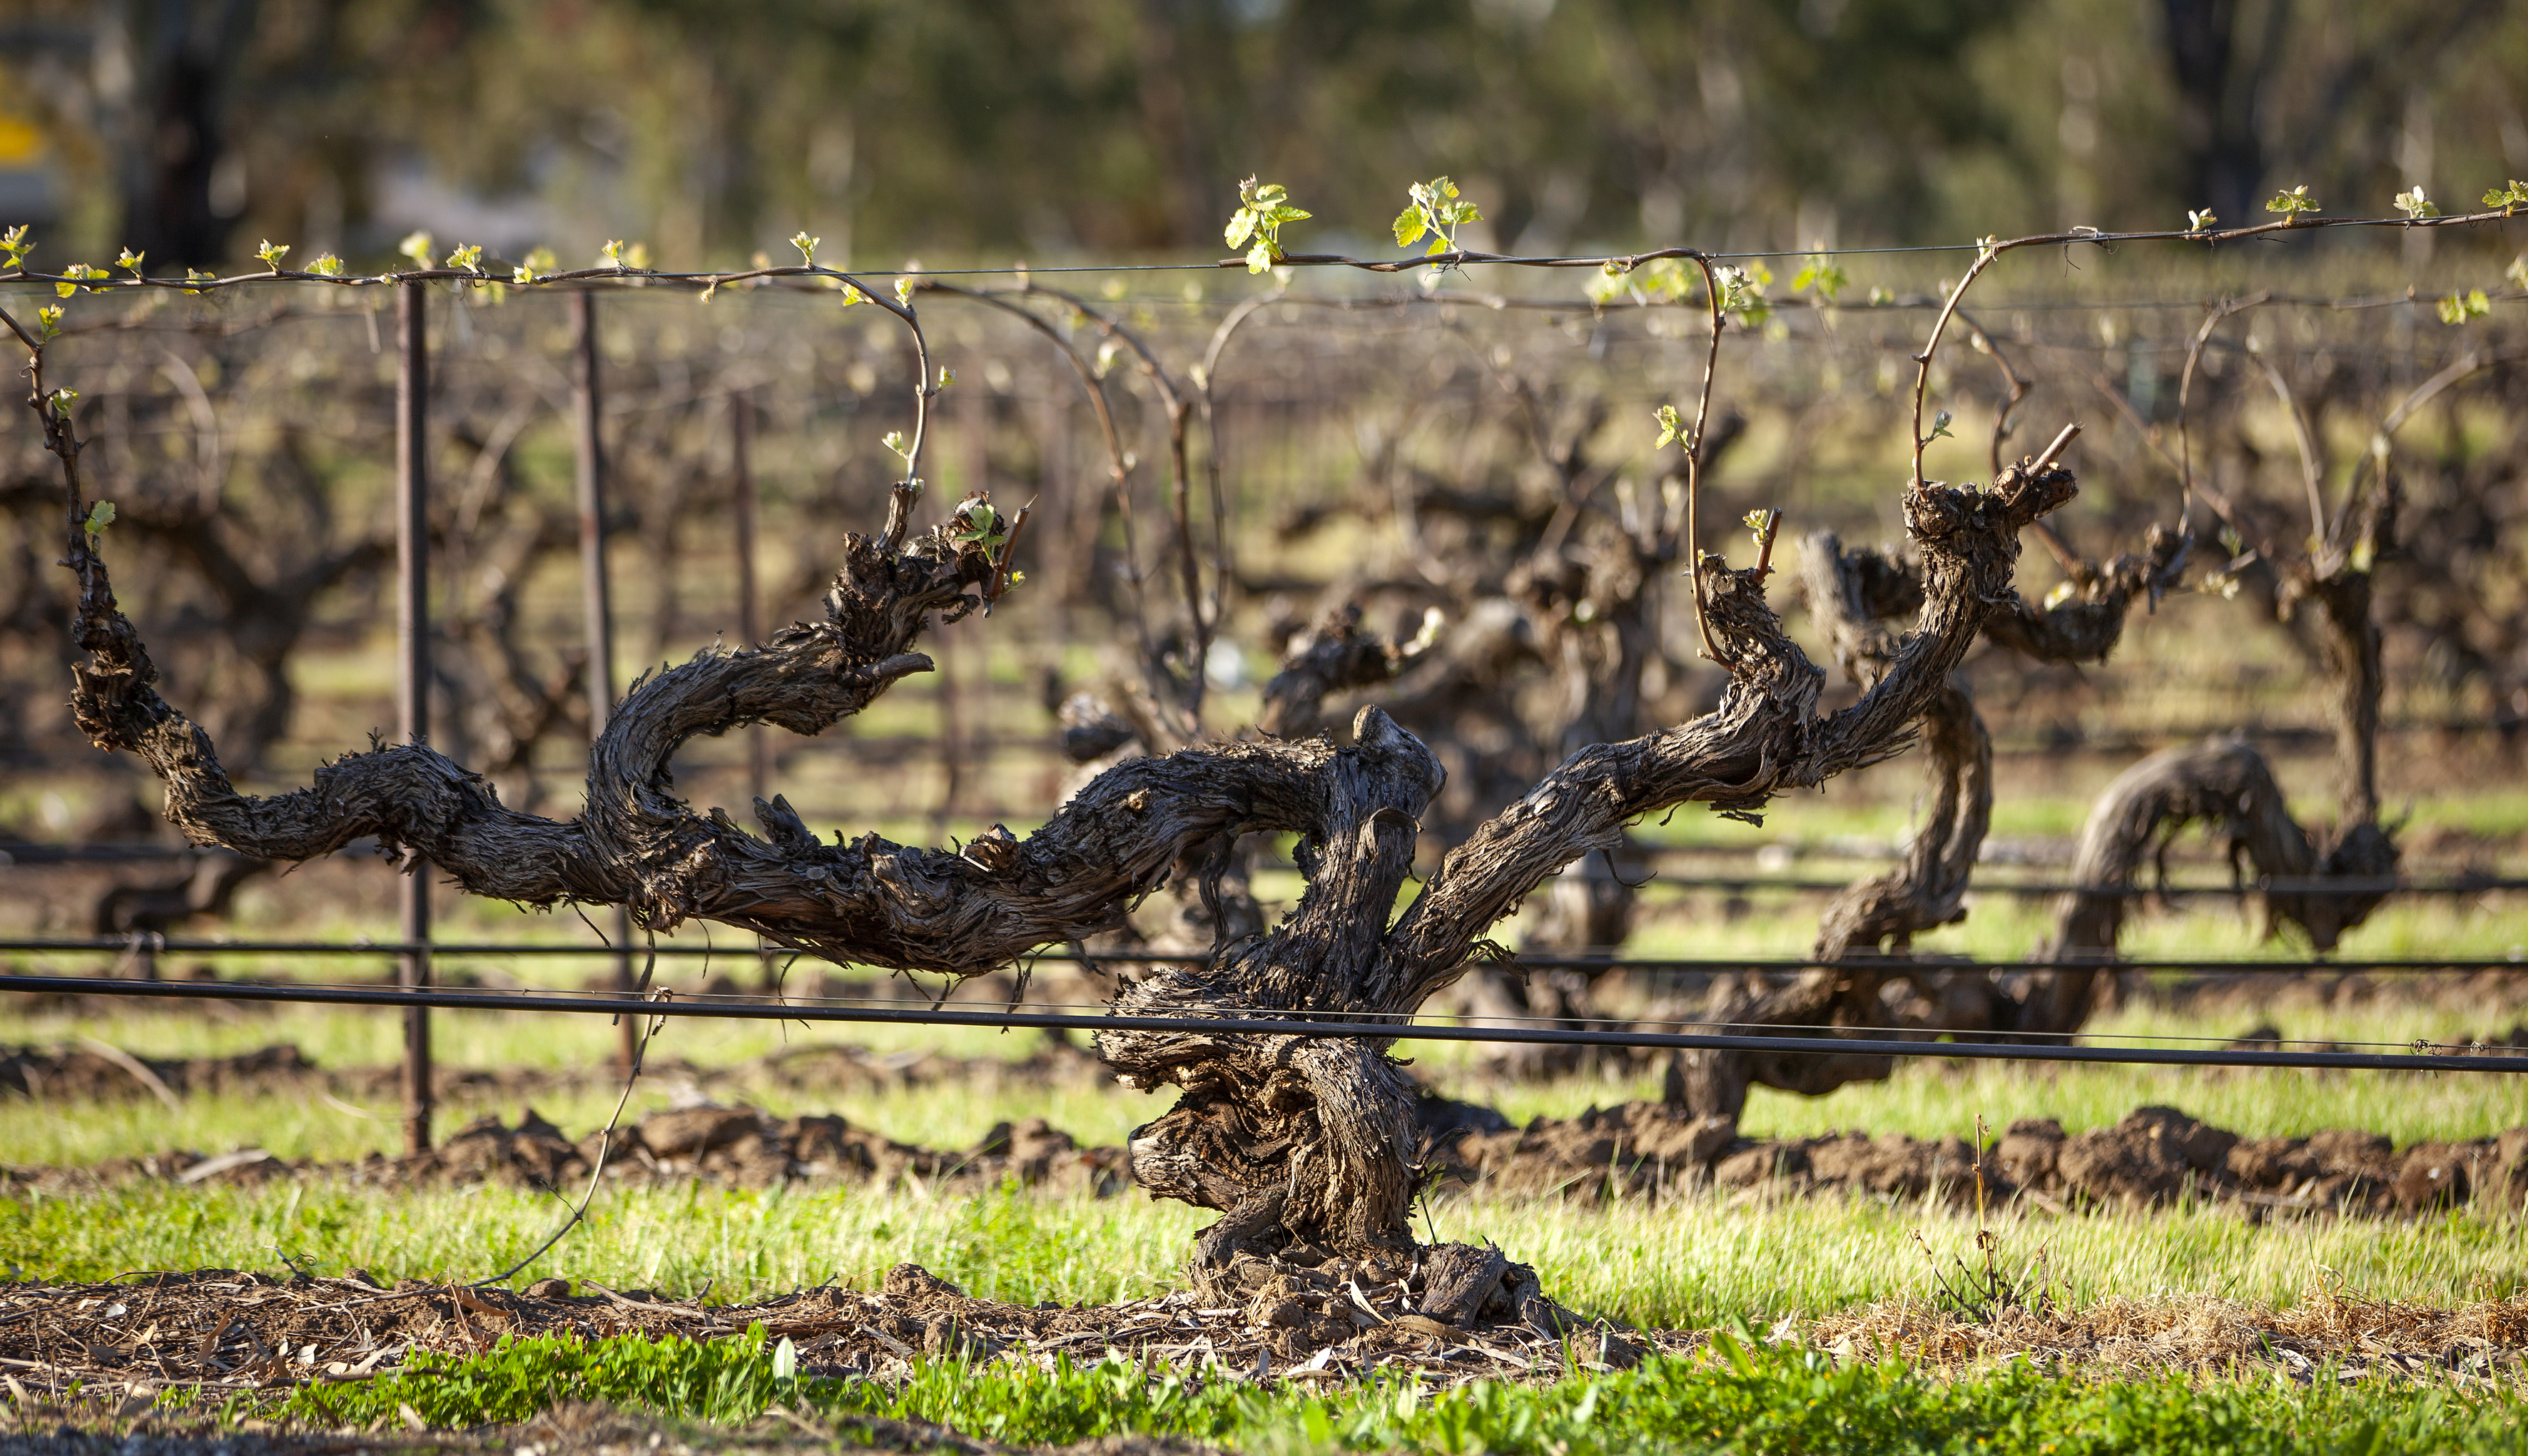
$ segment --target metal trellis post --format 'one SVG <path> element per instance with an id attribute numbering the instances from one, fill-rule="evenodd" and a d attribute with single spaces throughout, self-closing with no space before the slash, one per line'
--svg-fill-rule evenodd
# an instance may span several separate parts
<path id="1" fill-rule="evenodd" d="M 602 737 L 615 701 L 609 585 L 605 552 L 605 471 L 601 431 L 599 340 L 594 291 L 583 289 L 570 294 L 575 337 L 574 414 L 576 444 L 576 485 L 583 579 L 587 660 L 584 676 L 592 750 Z M 613 910 L 612 926 L 614 984 L 618 993 L 629 994 L 634 988 L 630 952 L 631 923 L 628 909 L 619 905 Z M 617 1016 L 622 1066 L 631 1066 L 638 1054 L 639 1028 L 635 1017 Z"/>
<path id="2" fill-rule="evenodd" d="M 764 638 L 757 558 L 758 495 L 751 468 L 751 447 L 755 425 L 752 396 L 740 390 L 730 394 L 734 507 L 736 542 L 739 631 L 743 643 L 750 647 L 760 646 Z M 746 728 L 750 799 L 764 798 L 768 792 L 768 747 L 763 725 Z"/>
<path id="3" fill-rule="evenodd" d="M 739 628 L 742 641 L 748 647 L 761 646 L 764 636 L 758 574 L 758 495 L 751 466 L 751 448 L 756 420 L 752 394 L 743 389 L 730 394 L 730 415 Z M 767 729 L 758 723 L 743 730 L 747 753 L 749 803 L 764 800 L 770 795 Z M 760 988 L 767 995 L 778 990 L 770 942 L 758 938 Z"/>
<path id="4" fill-rule="evenodd" d="M 427 408 L 428 379 L 425 284 L 407 281 L 396 287 L 399 360 L 396 400 L 397 668 L 397 730 L 401 741 L 415 745 L 427 740 L 429 680 Z M 427 1152 L 432 1142 L 433 1090 L 430 1011 L 415 1004 L 404 1009 L 403 1102 L 406 1152 Z M 398 959 L 400 985 L 415 991 L 431 984 L 429 864 L 414 858 L 402 884 L 401 936 L 409 949 Z"/>

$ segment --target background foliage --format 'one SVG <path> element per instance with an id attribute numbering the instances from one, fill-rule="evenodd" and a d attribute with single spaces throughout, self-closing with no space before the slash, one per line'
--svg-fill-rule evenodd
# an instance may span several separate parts
<path id="1" fill-rule="evenodd" d="M 905 249 L 994 258 L 1214 249 L 1239 176 L 1277 178 L 1318 214 L 1317 242 L 1374 243 L 1401 177 L 1452 176 L 1483 210 L 1469 244 L 1541 252 L 1586 244 L 1739 246 L 1942 240 L 2076 224 L 2169 227 L 2194 207 L 2241 223 L 2276 184 L 2378 212 L 2404 186 L 2462 201 L 2528 169 L 2519 77 L 2528 74 L 2528 11 L 2484 0 L 770 0 L 741 8 L 690 0 L 19 0 L 0 26 L 0 105 L 42 132 L 56 181 L 58 260 L 135 246 L 159 265 L 238 260 L 264 235 L 367 258 L 418 226 L 518 254 L 543 242 L 577 260 L 610 237 L 643 238 L 669 267 L 741 260 L 803 228 L 826 239 L 826 262 L 894 262 Z"/>

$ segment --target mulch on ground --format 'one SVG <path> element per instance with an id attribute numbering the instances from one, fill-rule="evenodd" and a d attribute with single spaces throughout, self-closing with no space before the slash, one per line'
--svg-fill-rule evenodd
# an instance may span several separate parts
<path id="1" fill-rule="evenodd" d="M 804 1376 L 901 1380 L 920 1359 L 1005 1362 L 1097 1361 L 1113 1350 L 1144 1362 L 1219 1369 L 1238 1378 L 1342 1381 L 1377 1369 L 1421 1371 L 1434 1384 L 1563 1371 L 1566 1348 L 1588 1369 L 1628 1368 L 1654 1349 L 1691 1348 L 1695 1335 L 1645 1335 L 1606 1321 L 1587 1321 L 1537 1295 L 1531 1274 L 1497 1258 L 1479 1285 L 1445 1276 L 1444 1248 L 1357 1262 L 1300 1248 L 1265 1260 L 1243 1255 L 1194 1288 L 1108 1306 L 1017 1305 L 974 1297 L 915 1265 L 898 1265 L 872 1292 L 821 1285 L 757 1303 L 716 1305 L 547 1278 L 522 1290 L 415 1283 L 385 1289 L 361 1277 L 270 1276 L 221 1270 L 132 1275 L 101 1284 L 0 1284 L 0 1374 L 27 1398 L 63 1393 L 73 1384 L 136 1393 L 191 1386 L 215 1395 L 285 1389 L 304 1381 L 358 1380 L 400 1367 L 419 1351 L 460 1356 L 488 1352 L 501 1337 L 652 1335 L 724 1339 L 761 1324 L 767 1339 L 791 1338 Z"/>
<path id="2" fill-rule="evenodd" d="M 1647 1331 L 1575 1315 L 1509 1284 L 1477 1290 L 1462 1321 L 1440 1318 L 1439 1249 L 1397 1262 L 1330 1259 L 1302 1250 L 1271 1260 L 1244 1258 L 1197 1289 L 1107 1306 L 1024 1306 L 972 1297 L 915 1265 L 898 1266 L 875 1291 L 819 1286 L 753 1304 L 717 1305 L 545 1279 L 524 1291 L 415 1284 L 385 1290 L 360 1278 L 270 1277 L 225 1270 L 136 1275 L 101 1284 L 0 1284 L 0 1373 L 18 1412 L 85 1412 L 80 1428 L 189 1389 L 194 1412 L 234 1395 L 275 1396 L 302 1383 L 359 1381 L 400 1369 L 420 1351 L 458 1356 L 485 1352 L 505 1336 L 729 1338 L 755 1326 L 795 1342 L 802 1375 L 898 1383 L 922 1360 L 1047 1367 L 1120 1354 L 1149 1369 L 1201 1370 L 1211 1378 L 1333 1387 L 1379 1373 L 1414 1373 L 1434 1388 L 1479 1379 L 1551 1379 L 1701 1349 L 1700 1331 Z M 1891 1302 L 1773 1326 L 1770 1340 L 1798 1340 L 1845 1361 L 1900 1360 L 1955 1375 L 2013 1357 L 2080 1377 L 2281 1378 L 2295 1381 L 2425 1380 L 2506 1392 L 2528 1388 L 2528 1296 L 2442 1308 L 2329 1293 L 2287 1310 L 2264 1310 L 2209 1297 L 2106 1301 L 2081 1311 L 2013 1303 L 1977 1311 L 1918 1301 Z M 940 1430 L 861 1431 L 878 1444 L 991 1449 Z M 605 1444 L 596 1429 L 559 1436 L 548 1455 Z M 605 1414 L 559 1412 L 546 1420 L 606 1422 Z"/>

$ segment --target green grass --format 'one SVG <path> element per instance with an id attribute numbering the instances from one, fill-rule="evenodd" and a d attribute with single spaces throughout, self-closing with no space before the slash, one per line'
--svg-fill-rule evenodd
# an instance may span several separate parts
<path id="1" fill-rule="evenodd" d="M 754 1191 L 692 1184 L 602 1191 L 584 1224 L 529 1272 L 740 1302 L 832 1279 L 868 1289 L 898 1262 L 918 1262 L 979 1295 L 1020 1303 L 1108 1301 L 1178 1287 L 1191 1236 L 1212 1215 L 1132 1194 L 1103 1200 L 1008 1190 L 982 1195 L 851 1188 Z M 1743 1202 L 1694 1195 L 1657 1204 L 1443 1197 L 1428 1212 L 1442 1239 L 1495 1239 L 1511 1257 L 1534 1265 L 1554 1296 L 1575 1307 L 1661 1328 L 1822 1314 L 1889 1298 L 1937 1296 L 1930 1256 L 1975 1253 L 1975 1215 L 1934 1206 L 1833 1197 Z M 362 1268 L 383 1278 L 477 1279 L 530 1252 L 564 1217 L 556 1199 L 500 1187 L 399 1193 L 319 1182 L 207 1190 L 142 1185 L 70 1198 L 22 1194 L 0 1201 L 0 1267 L 23 1278 L 97 1280 L 130 1271 L 211 1267 L 289 1272 L 283 1257 L 323 1274 Z M 2013 1276 L 2044 1277 L 2069 1301 L 2206 1294 L 2283 1308 L 2334 1286 L 2440 1306 L 2528 1288 L 2528 1229 L 2519 1218 L 2472 1209 L 2407 1221 L 2303 1218 L 2249 1224 L 2234 1208 L 2187 1205 L 2149 1213 L 2104 1212 L 2067 1217 L 2012 1206 L 1990 1218 Z"/>
<path id="2" fill-rule="evenodd" d="M 2369 1128 L 2402 1143 L 2486 1137 L 2528 1122 L 2528 1078 L 2475 1074 L 2335 1073 L 1915 1061 L 1882 1083 L 1856 1083 L 1819 1099 L 1757 1089 L 1741 1125 L 1753 1136 L 1802 1136 L 1848 1129 L 1924 1137 L 1973 1136 L 1978 1115 L 1996 1132 L 2018 1118 L 2056 1117 L 2071 1130 L 2111 1124 L 2140 1105 L 2169 1105 L 2245 1136 L 2299 1135 L 2329 1127 Z M 62 1102 L 0 1101 L 0 1149 L 10 1164 L 85 1165 L 182 1147 L 208 1153 L 258 1145 L 283 1158 L 344 1162 L 399 1146 L 392 1099 L 200 1095 L 171 1111 L 148 1099 Z M 967 1147 L 995 1123 L 1042 1116 L 1087 1144 L 1111 1144 L 1166 1109 L 1167 1098 L 1126 1090 L 1091 1071 L 1046 1083 L 942 1083 L 907 1088 L 788 1086 L 745 1078 L 715 1093 L 783 1116 L 833 1113 L 906 1142 Z M 227 1016 L 156 1012 L 100 1016 L 22 1015 L 0 1022 L 0 1040 L 54 1045 L 90 1037 L 150 1057 L 218 1057 L 290 1041 L 324 1067 L 389 1066 L 399 1056 L 400 1021 L 394 1014 L 308 1007 Z M 2176 1011 L 2136 1005 L 2097 1018 L 2099 1037 L 2228 1038 L 2270 1020 L 2288 1038 L 2402 1045 L 2503 1032 L 2515 1017 L 2459 998 L 2336 1003 L 2304 984 Z M 442 1108 L 443 1130 L 487 1114 L 514 1123 L 528 1105 L 575 1135 L 603 1125 L 619 1089 L 606 1072 L 616 1039 L 604 1017 L 445 1012 L 434 1019 L 443 1066 L 589 1070 L 579 1088 L 519 1098 L 461 1096 Z M 848 1042 L 886 1052 L 927 1047 L 949 1056 L 1020 1059 L 1041 1045 L 1034 1033 L 918 1027 L 803 1028 L 765 1021 L 673 1019 L 653 1046 L 654 1060 L 726 1067 L 780 1049 Z M 1517 1122 L 1659 1095 L 1651 1065 L 1551 1081 L 1502 1081 L 1480 1073 L 1488 1047 L 1428 1041 L 1401 1046 L 1419 1073 L 1449 1094 L 1493 1105 Z M 663 1069 L 636 1087 L 629 1117 L 665 1107 L 686 1085 Z"/>
<path id="3" fill-rule="evenodd" d="M 1144 1371 L 1126 1360 L 982 1371 L 927 1362 L 898 1385 L 799 1376 L 784 1344 L 767 1347 L 760 1327 L 728 1341 L 537 1338 L 465 1360 L 430 1360 L 367 1383 L 301 1387 L 279 1414 L 314 1427 L 391 1429 L 407 1408 L 438 1429 L 522 1420 L 560 1401 L 596 1399 L 688 1420 L 736 1425 L 780 1404 L 850 1432 L 854 1417 L 935 1422 L 970 1435 L 1010 1443 L 1064 1443 L 1141 1433 L 1215 1442 L 1239 1450 L 1537 1453 L 1541 1456 L 1654 1450 L 1794 1452 L 1990 1452 L 2052 1456 L 2135 1450 L 2361 1453 L 2520 1449 L 2523 1407 L 2506 1398 L 2373 1383 L 2344 1389 L 2324 1378 L 2305 1391 L 2249 1380 L 2202 1384 L 2173 1376 L 2107 1383 L 2051 1376 L 2021 1362 L 1966 1379 L 1941 1379 L 1894 1362 L 1841 1363 L 1796 1344 L 1772 1345 L 1721 1330 L 1698 1356 L 1655 1358 L 1628 1372 L 1570 1377 L 1546 1385 L 1484 1381 L 1436 1391 L 1413 1379 L 1381 1378 L 1324 1395 L 1226 1378 L 1218 1371 Z"/>

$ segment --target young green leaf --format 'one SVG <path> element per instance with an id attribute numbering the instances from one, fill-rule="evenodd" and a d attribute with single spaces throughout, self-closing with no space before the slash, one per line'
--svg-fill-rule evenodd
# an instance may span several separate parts
<path id="1" fill-rule="evenodd" d="M 58 335 L 66 311 L 60 306 L 42 306 L 37 310 L 38 343 L 47 343 Z"/>
<path id="2" fill-rule="evenodd" d="M 2307 184 L 2300 184 L 2288 191 L 2279 192 L 2265 205 L 2268 212 L 2283 215 L 2288 219 L 2301 213 L 2315 213 L 2322 210 L 2320 204 L 2308 195 Z"/>
<path id="3" fill-rule="evenodd" d="M 100 500 L 93 503 L 83 522 L 84 532 L 92 539 L 99 537 L 116 518 L 116 508 L 111 501 Z M 59 411 L 66 415 L 68 410 L 65 406 Z"/>
<path id="4" fill-rule="evenodd" d="M 1279 183 L 1261 183 L 1252 175 L 1239 183 L 1240 204 L 1223 231 L 1228 246 L 1243 249 L 1250 274 L 1260 274 L 1280 261 L 1284 255 L 1279 234 L 1282 225 L 1311 218 L 1311 213 L 1290 205 L 1286 188 Z"/>
<path id="5" fill-rule="evenodd" d="M 882 438 L 882 442 L 890 451 L 909 459 L 909 447 L 902 432 L 890 431 Z"/>
<path id="6" fill-rule="evenodd" d="M 2454 292 L 2438 303 L 2438 315 L 2444 323 L 2453 326 L 2463 325 L 2471 318 L 2484 316 L 2490 311 L 2490 299 L 2483 289 L 2471 289 L 2462 294 Z"/>
<path id="7" fill-rule="evenodd" d="M 2440 209 L 2429 200 L 2422 185 L 2418 182 L 2408 190 L 2395 195 L 2392 203 L 2410 220 L 2418 220 L 2440 216 Z"/>
<path id="8" fill-rule="evenodd" d="M 894 283 L 894 290 L 901 306 L 909 307 L 915 286 L 915 281 L 908 277 L 898 277 Z"/>
<path id="9" fill-rule="evenodd" d="M 1931 430 L 1925 442 L 1951 437 L 1950 425 L 1954 422 L 1951 412 L 1945 409 L 1939 409 L 1935 414 Z"/>
<path id="10" fill-rule="evenodd" d="M 1677 410 L 1671 405 L 1660 405 L 1655 412 L 1655 419 L 1661 429 L 1655 447 L 1663 447 L 1672 442 L 1684 441 L 1688 448 L 1692 448 L 1692 442 L 1688 438 L 1690 431 Z"/>
<path id="11" fill-rule="evenodd" d="M 2505 187 L 2497 187 L 2489 190 L 2484 194 L 2483 203 L 2487 209 L 2499 208 L 2503 210 L 2506 216 L 2512 210 L 2523 205 L 2528 205 L 2528 182 L 2512 179 Z"/>
<path id="12" fill-rule="evenodd" d="M 2187 216 L 2188 220 L 2187 233 L 2199 233 L 2209 231 L 2218 221 L 2214 211 L 2206 210 L 2189 210 Z"/>
<path id="13" fill-rule="evenodd" d="M 291 249 L 289 244 L 276 244 L 267 239 L 259 243 L 254 255 L 266 264 L 267 268 L 275 274 L 281 273 L 281 262 Z"/>
<path id="14" fill-rule="evenodd" d="M 435 238 L 428 231 L 415 230 L 404 236 L 397 245 L 397 252 L 419 269 L 427 271 L 434 269 Z"/>
<path id="15" fill-rule="evenodd" d="M 108 276 L 105 269 L 79 263 L 73 263 L 64 268 L 63 277 L 68 280 L 102 279 Z M 81 290 L 81 285 L 71 282 L 64 282 L 55 284 L 57 296 L 67 298 Z M 92 292 L 94 288 L 86 288 Z"/>
<path id="16" fill-rule="evenodd" d="M 1409 246 L 1427 235 L 1431 238 L 1425 256 L 1461 250 L 1455 234 L 1462 224 L 1482 220 L 1478 205 L 1461 197 L 1458 187 L 1445 175 L 1427 182 L 1415 182 L 1408 187 L 1408 202 L 1396 220 L 1393 231 L 1397 246 Z"/>
<path id="17" fill-rule="evenodd" d="M 133 250 L 127 246 L 122 249 L 115 266 L 127 269 L 135 278 L 145 277 L 143 270 L 144 254 Z"/>
<path id="18" fill-rule="evenodd" d="M 33 250 L 34 244 L 28 240 L 29 226 L 22 224 L 11 229 L 4 234 L 0 234 L 0 262 L 12 269 L 23 269 L 25 257 Z"/>
<path id="19" fill-rule="evenodd" d="M 308 272 L 321 277 L 336 278 L 342 275 L 343 264 L 336 255 L 326 252 L 318 256 L 309 266 Z"/>
<path id="20" fill-rule="evenodd" d="M 2505 270 L 2504 277 L 2522 290 L 2528 290 L 2528 252 L 2523 252 L 2512 261 Z"/>
<path id="21" fill-rule="evenodd" d="M 67 420 L 79 397 L 78 390 L 66 388 L 56 388 L 47 398 L 55 418 Z M 112 506 L 104 505 L 107 520 L 112 519 Z"/>
<path id="22" fill-rule="evenodd" d="M 1007 538 L 1007 527 L 990 503 L 988 492 L 977 492 L 965 498 L 951 513 L 948 528 L 951 539 L 963 544 L 974 544 L 993 552 Z"/>
<path id="23" fill-rule="evenodd" d="M 1713 277 L 1719 288 L 1721 311 L 1750 327 L 1763 324 L 1770 315 L 1770 305 L 1765 291 L 1772 280 L 1769 270 L 1760 261 L 1752 260 L 1743 267 L 1723 266 L 1713 270 Z"/>
<path id="24" fill-rule="evenodd" d="M 1795 292 L 1813 288 L 1828 302 L 1832 302 L 1849 282 L 1848 278 L 1830 256 L 1821 251 L 1810 256 L 1791 284 Z"/>
<path id="25" fill-rule="evenodd" d="M 1654 260 L 1636 272 L 1636 286 L 1648 298 L 1664 303 L 1675 303 L 1696 295 L 1702 283 L 1701 273 L 1678 259 L 1663 258 Z"/>
<path id="26" fill-rule="evenodd" d="M 813 268 L 816 263 L 816 250 L 821 241 L 820 237 L 812 236 L 802 230 L 789 240 L 801 252 L 805 265 Z"/>
<path id="27" fill-rule="evenodd" d="M 185 281 L 188 286 L 184 290 L 187 294 L 198 294 L 203 290 L 198 286 L 188 286 L 196 285 L 205 285 L 217 282 L 217 276 L 211 271 L 187 268 Z"/>
<path id="28" fill-rule="evenodd" d="M 448 267 L 478 274 L 481 274 L 480 262 L 483 251 L 480 245 L 460 244 L 450 249 L 447 261 Z"/>

